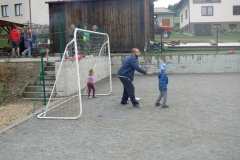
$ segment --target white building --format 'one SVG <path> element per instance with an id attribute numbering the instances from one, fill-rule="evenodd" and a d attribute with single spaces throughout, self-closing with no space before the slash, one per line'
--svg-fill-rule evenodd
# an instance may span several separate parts
<path id="1" fill-rule="evenodd" d="M 154 8 L 154 17 L 155 15 L 159 23 L 159 25 L 164 26 L 170 26 L 172 28 L 174 25 L 174 12 L 171 11 L 163 7 L 158 7 Z"/>
<path id="2" fill-rule="evenodd" d="M 193 33 L 197 35 L 207 36 L 212 34 L 214 30 L 214 26 L 218 26 L 221 29 L 232 30 L 236 30 L 240 31 L 240 1 L 238 0 L 182 0 L 179 2 L 180 14 L 180 28 L 181 32 L 189 33 Z"/>
<path id="3" fill-rule="evenodd" d="M 1 20 L 9 21 L 23 24 L 28 24 L 49 25 L 49 13 L 48 4 L 44 3 L 47 1 L 45 0 L 0 0 L 1 12 L 0 20 Z"/>

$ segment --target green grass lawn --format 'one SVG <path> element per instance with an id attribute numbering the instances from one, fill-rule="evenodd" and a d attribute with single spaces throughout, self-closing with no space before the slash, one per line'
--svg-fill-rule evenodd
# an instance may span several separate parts
<path id="1" fill-rule="evenodd" d="M 9 47 L 10 45 L 8 43 L 8 38 L 9 36 L 5 34 L 3 36 L 1 33 L 0 38 L 0 47 Z"/>
<path id="2" fill-rule="evenodd" d="M 211 40 L 216 41 L 216 35 L 212 36 L 189 36 L 185 34 L 177 33 L 172 33 L 170 36 L 170 38 L 163 38 L 163 42 L 176 41 L 178 40 L 183 43 L 188 43 L 193 42 L 191 43 L 204 42 L 209 42 Z M 224 42 L 240 42 L 240 32 L 226 32 L 223 34 L 219 34 L 219 35 L 218 39 L 219 43 Z M 160 41 L 160 35 L 155 35 L 155 40 Z"/>
<path id="3" fill-rule="evenodd" d="M 9 43 L 8 45 L 8 40 L 6 39 L 0 39 L 0 47 L 10 47 Z"/>

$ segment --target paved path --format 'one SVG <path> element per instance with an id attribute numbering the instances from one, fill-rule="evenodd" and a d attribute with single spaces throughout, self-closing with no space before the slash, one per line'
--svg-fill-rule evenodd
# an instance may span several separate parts
<path id="1" fill-rule="evenodd" d="M 83 114 L 81 118 L 77 120 L 40 120 L 35 117 L 20 125 L 5 134 L 0 135 L 0 160 L 90 160 L 105 160 L 109 159 L 118 160 L 204 160 L 240 160 L 240 102 L 240 74 L 184 74 L 180 75 L 169 75 L 170 80 L 168 93 L 169 95 L 168 103 L 170 107 L 168 110 L 153 106 L 159 93 L 157 85 L 157 80 L 156 76 L 152 77 L 142 76 L 137 76 L 134 83 L 136 88 L 137 96 L 141 97 L 142 109 L 135 109 L 131 105 L 123 106 L 119 104 L 122 91 L 122 86 L 120 82 L 117 78 L 113 78 L 113 92 L 111 96 L 88 100 L 85 96 L 83 99 Z"/>
<path id="2" fill-rule="evenodd" d="M 27 58 L 2 58 L 0 59 L 0 63 L 3 62 L 8 62 L 6 63 L 15 62 L 40 62 L 41 60 L 41 58 L 29 58 L 25 57 Z M 55 61 L 60 60 L 60 57 L 48 57 L 48 58 L 46 57 L 42 59 L 45 61 Z"/>

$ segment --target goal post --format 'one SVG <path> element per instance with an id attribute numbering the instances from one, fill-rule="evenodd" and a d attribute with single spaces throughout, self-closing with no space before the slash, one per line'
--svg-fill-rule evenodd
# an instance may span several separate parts
<path id="1" fill-rule="evenodd" d="M 84 102 L 88 98 L 83 95 L 88 95 L 89 90 L 87 86 L 87 82 L 89 70 L 92 69 L 94 70 L 95 89 L 95 94 L 100 96 L 105 95 L 109 95 L 112 91 L 111 61 L 109 38 L 108 34 L 86 30 L 76 28 L 74 34 L 74 38 L 67 44 L 62 57 L 61 61 L 55 63 L 55 72 L 56 78 L 52 87 L 50 96 L 45 109 L 42 113 L 37 116 L 38 118 L 43 119 L 78 119 L 81 115 Z M 91 97 L 93 93 L 91 90 Z"/>

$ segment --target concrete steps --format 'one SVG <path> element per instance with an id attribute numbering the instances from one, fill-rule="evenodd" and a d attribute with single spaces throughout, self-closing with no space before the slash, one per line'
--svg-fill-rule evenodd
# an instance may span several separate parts
<path id="1" fill-rule="evenodd" d="M 53 86 L 55 82 L 55 62 L 47 62 L 46 66 L 44 67 L 44 71 L 45 87 L 46 97 L 48 100 L 50 96 L 53 88 Z M 30 84 L 25 87 L 25 91 L 22 94 L 23 99 L 34 100 L 35 100 L 35 98 L 37 87 L 37 80 L 34 84 Z M 40 75 L 40 80 L 38 88 L 38 95 L 37 100 L 43 100 L 44 97 L 42 84 L 44 83 L 42 82 L 43 78 L 42 75 Z"/>
<path id="2" fill-rule="evenodd" d="M 35 98 L 36 91 L 34 92 L 23 92 L 22 96 L 28 98 Z M 44 96 L 43 92 L 38 92 L 38 98 L 42 98 L 43 100 Z M 48 97 L 49 98 L 51 94 L 51 92 L 46 92 L 46 97 Z"/>
<path id="3" fill-rule="evenodd" d="M 37 88 L 37 86 L 35 85 L 30 85 L 26 87 L 26 91 L 29 92 L 36 92 Z M 53 86 L 46 86 L 45 89 L 46 92 L 51 92 L 53 88 Z M 39 92 L 42 92 L 43 91 L 43 87 L 41 86 L 39 86 L 38 89 Z"/>

